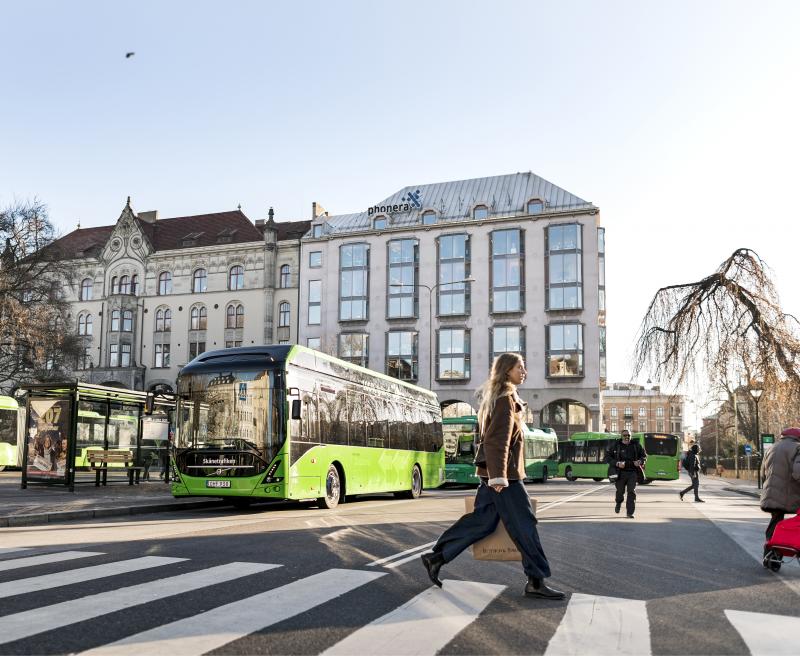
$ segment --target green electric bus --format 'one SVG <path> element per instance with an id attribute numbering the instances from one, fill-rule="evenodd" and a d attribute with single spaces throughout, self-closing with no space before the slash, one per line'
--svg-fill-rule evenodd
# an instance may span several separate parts
<path id="1" fill-rule="evenodd" d="M 20 467 L 20 460 L 22 432 L 20 423 L 22 419 L 17 402 L 14 398 L 6 396 L 0 396 L 0 472 L 7 467 Z"/>
<path id="2" fill-rule="evenodd" d="M 203 353 L 181 369 L 178 376 L 172 492 L 173 496 L 210 496 L 230 498 L 236 506 L 245 506 L 255 499 L 316 499 L 319 507 L 334 508 L 349 495 L 390 492 L 402 497 L 417 498 L 424 488 L 439 487 L 444 481 L 444 455 L 441 412 L 435 393 L 297 344 L 230 348 Z"/>
<path id="3" fill-rule="evenodd" d="M 478 421 L 475 414 L 461 417 L 443 419 L 443 430 L 445 438 L 445 484 L 479 484 L 479 479 L 475 474 L 475 467 L 473 463 L 476 443 L 479 439 Z M 526 479 L 544 482 L 557 473 L 557 435 L 550 429 L 539 429 L 526 426 L 524 438 L 524 452 Z"/>
<path id="4" fill-rule="evenodd" d="M 559 455 L 558 473 L 571 481 L 581 478 L 590 478 L 599 482 L 608 477 L 608 465 L 605 460 L 605 454 L 609 447 L 621 438 L 619 434 L 582 432 L 573 434 L 567 441 L 560 442 L 558 447 Z M 673 480 L 679 477 L 680 440 L 676 435 L 665 433 L 632 433 L 631 438 L 644 446 L 647 458 L 644 470 L 646 485 L 655 480 Z"/>

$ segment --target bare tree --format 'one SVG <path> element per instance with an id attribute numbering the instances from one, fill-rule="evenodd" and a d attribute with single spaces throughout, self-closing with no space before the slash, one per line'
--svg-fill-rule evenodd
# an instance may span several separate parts
<path id="1" fill-rule="evenodd" d="M 50 245 L 55 236 L 44 204 L 35 200 L 22 203 L 18 202 L 0 210 L 0 244 L 4 244 L 0 260 L 0 390 L 6 392 L 23 383 L 47 380 L 64 379 L 75 363 L 79 347 L 78 339 L 68 327 L 68 307 L 62 292 L 64 284 L 70 281 L 70 271 L 62 262 L 63 255 Z"/>

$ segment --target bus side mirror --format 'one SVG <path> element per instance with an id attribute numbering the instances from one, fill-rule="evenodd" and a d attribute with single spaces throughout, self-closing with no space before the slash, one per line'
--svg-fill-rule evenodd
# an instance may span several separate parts
<path id="1" fill-rule="evenodd" d="M 294 420 L 299 420 L 301 417 L 301 402 L 298 398 L 292 401 L 291 412 L 291 418 Z"/>

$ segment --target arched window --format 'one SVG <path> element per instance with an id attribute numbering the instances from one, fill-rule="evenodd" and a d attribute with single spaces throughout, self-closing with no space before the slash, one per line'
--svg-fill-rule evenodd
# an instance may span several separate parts
<path id="1" fill-rule="evenodd" d="M 279 306 L 279 327 L 288 327 L 290 324 L 290 304 L 287 302 L 282 302 Z"/>
<path id="2" fill-rule="evenodd" d="M 156 313 L 156 332 L 167 332 L 171 331 L 171 309 L 159 309 Z"/>
<path id="3" fill-rule="evenodd" d="M 191 311 L 191 317 L 190 330 L 206 330 L 207 326 L 207 311 L 205 306 L 194 306 Z"/>
<path id="4" fill-rule="evenodd" d="M 194 270 L 192 286 L 192 290 L 194 293 L 205 292 L 207 289 L 207 273 L 206 269 L 200 269 Z"/>
<path id="5" fill-rule="evenodd" d="M 119 281 L 118 279 L 115 275 L 111 280 L 111 293 L 114 294 L 118 294 L 119 292 Z"/>
<path id="6" fill-rule="evenodd" d="M 244 284 L 244 270 L 242 266 L 238 265 L 231 268 L 229 272 L 229 277 L 228 286 L 229 290 L 238 290 L 243 288 Z"/>
<path id="7" fill-rule="evenodd" d="M 81 283 L 80 300 L 91 300 L 93 295 L 93 281 L 89 278 L 85 278 Z"/>
<path id="8" fill-rule="evenodd" d="M 120 327 L 120 310 L 113 310 L 111 316 L 111 332 L 115 332 L 119 331 Z"/>
<path id="9" fill-rule="evenodd" d="M 243 305 L 239 304 L 229 304 L 226 310 L 226 328 L 243 328 L 244 320 L 244 312 Z"/>
<path id="10" fill-rule="evenodd" d="M 477 220 L 488 219 L 488 209 L 486 205 L 477 205 L 473 210 L 473 218 Z"/>
<path id="11" fill-rule="evenodd" d="M 158 291 L 158 295 L 164 295 L 172 293 L 172 276 L 171 272 L 166 272 L 166 271 L 159 274 Z"/>
<path id="12" fill-rule="evenodd" d="M 85 334 L 89 336 L 93 335 L 93 318 L 91 314 L 85 314 Z"/>
<path id="13" fill-rule="evenodd" d="M 129 276 L 125 275 L 121 277 L 119 283 L 119 294 L 130 294 L 130 281 Z"/>
<path id="14" fill-rule="evenodd" d="M 422 221 L 423 225 L 432 225 L 437 223 L 437 217 L 435 211 L 431 210 L 427 210 L 422 215 Z"/>
<path id="15" fill-rule="evenodd" d="M 528 214 L 541 214 L 544 206 L 542 200 L 534 199 L 527 202 L 527 210 Z"/>
<path id="16" fill-rule="evenodd" d="M 81 313 L 78 318 L 78 334 L 84 336 L 91 336 L 93 331 L 92 330 L 93 326 L 91 314 L 85 314 Z"/>
<path id="17" fill-rule="evenodd" d="M 280 269 L 280 279 L 279 284 L 280 288 L 288 288 L 290 285 L 291 278 L 289 265 L 283 265 Z"/>
<path id="18" fill-rule="evenodd" d="M 139 275 L 135 274 L 131 276 L 131 294 L 136 295 L 138 294 L 138 276 Z"/>
<path id="19" fill-rule="evenodd" d="M 122 313 L 122 332 L 132 332 L 133 325 L 133 315 L 132 311 L 128 310 L 124 310 Z"/>

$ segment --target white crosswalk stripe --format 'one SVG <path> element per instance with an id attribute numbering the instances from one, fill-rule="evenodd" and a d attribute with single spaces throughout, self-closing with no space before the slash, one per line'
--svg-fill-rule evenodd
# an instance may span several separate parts
<path id="1" fill-rule="evenodd" d="M 22 551 L 27 551 L 31 549 L 22 547 L 0 547 L 0 554 L 14 553 Z"/>
<path id="2" fill-rule="evenodd" d="M 106 614 L 220 583 L 272 569 L 281 565 L 254 563 L 235 562 L 162 579 L 155 590 L 152 582 L 136 585 L 17 613 L 0 618 L 0 645 L 82 621 L 96 618 Z"/>
<path id="3" fill-rule="evenodd" d="M 726 610 L 725 615 L 743 639 L 753 656 L 792 656 L 797 653 L 798 647 L 795 641 L 800 629 L 800 618 L 742 611 Z"/>
<path id="4" fill-rule="evenodd" d="M 63 571 L 57 573 L 0 583 L 0 598 L 60 587 L 72 584 L 78 584 L 89 581 L 171 564 L 187 560 L 182 558 L 156 557 L 151 556 L 115 562 L 94 566 Z"/>
<path id="5" fill-rule="evenodd" d="M 231 603 L 183 620 L 179 620 L 129 637 L 119 641 L 84 653 L 85 655 L 166 654 L 173 656 L 202 654 L 213 650 L 235 640 L 311 609 L 385 575 L 383 572 L 370 572 L 359 570 L 331 569 L 268 591 Z"/>
<path id="6" fill-rule="evenodd" d="M 368 625 L 358 630 L 323 653 L 326 656 L 375 653 L 380 654 L 432 656 L 449 643 L 454 637 L 475 620 L 491 601 L 503 591 L 506 586 L 463 581 L 445 580 L 442 590 L 432 587 L 407 602 L 395 610 L 377 619 Z"/>
<path id="7" fill-rule="evenodd" d="M 20 568 L 53 563 L 61 562 L 93 556 L 105 555 L 101 552 L 73 551 L 60 552 L 0 561 L 0 571 L 7 571 Z"/>

